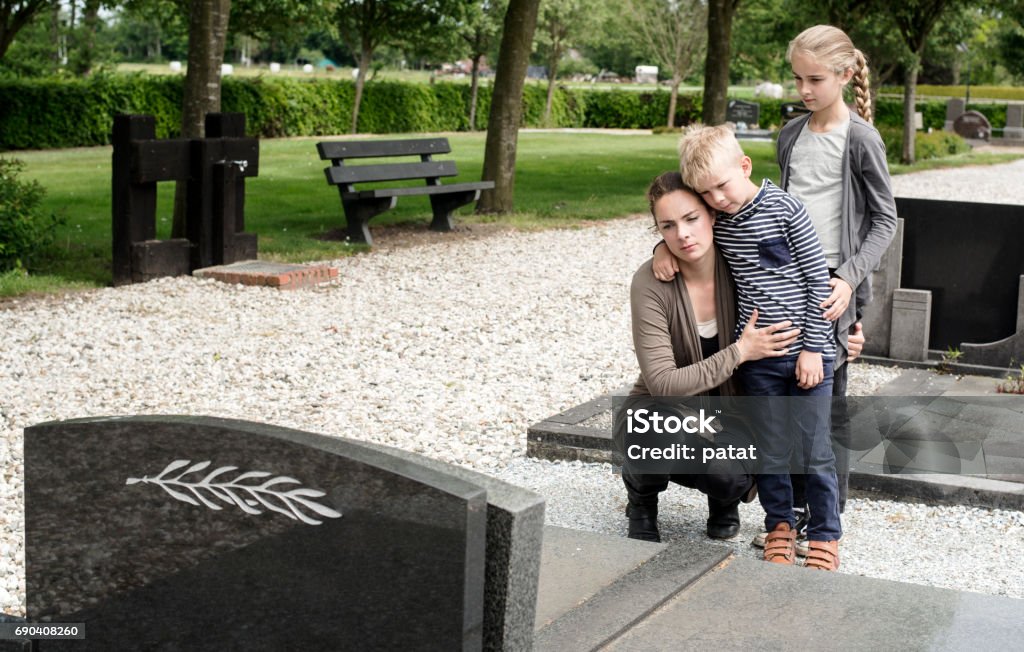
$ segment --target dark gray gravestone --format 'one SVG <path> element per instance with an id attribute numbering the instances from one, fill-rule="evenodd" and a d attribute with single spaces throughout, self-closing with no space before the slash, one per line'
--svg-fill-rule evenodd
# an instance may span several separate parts
<path id="1" fill-rule="evenodd" d="M 995 342 L 1016 333 L 1019 277 L 1024 273 L 1024 250 L 1019 244 L 1024 241 L 1024 206 L 904 198 L 896 197 L 897 213 L 905 222 L 901 287 L 932 291 L 932 309 L 930 348 L 942 350 L 959 346 L 964 342 Z M 865 331 L 870 339 L 873 333 Z"/>
<path id="2" fill-rule="evenodd" d="M 487 490 L 487 545 L 484 596 L 484 650 L 529 650 L 532 642 L 538 599 L 538 589 L 544 528 L 544 499 L 539 495 L 483 474 L 411 453 L 367 442 L 352 442 L 358 445 L 380 450 L 386 450 L 392 454 L 449 474 Z"/>
<path id="3" fill-rule="evenodd" d="M 1003 133 L 1004 138 L 1016 140 L 1024 140 L 1024 103 L 1011 103 L 1007 104 L 1006 124 Z"/>
<path id="4" fill-rule="evenodd" d="M 749 127 L 753 127 L 759 123 L 759 114 L 760 106 L 758 103 L 739 100 L 730 100 L 727 105 L 726 114 L 726 122 L 743 123 Z"/>
<path id="5" fill-rule="evenodd" d="M 282 649 L 319 650 L 407 649 L 474 650 L 481 648 L 485 554 L 486 492 L 477 486 L 416 463 L 340 439 L 247 422 L 195 417 L 132 417 L 86 419 L 42 424 L 25 429 L 26 568 L 28 620 L 85 623 L 86 641 L 40 641 L 39 649 L 129 649 L 174 650 Z"/>
<path id="6" fill-rule="evenodd" d="M 954 131 L 954 122 L 966 111 L 966 104 L 964 98 L 953 98 L 947 101 L 947 110 L 943 129 L 947 131 Z"/>
<path id="7" fill-rule="evenodd" d="M 985 115 L 977 111 L 965 111 L 953 123 L 953 128 L 954 132 L 967 139 L 984 140 L 989 140 L 991 135 L 991 126 Z"/>
<path id="8" fill-rule="evenodd" d="M 863 352 L 868 355 L 889 356 L 889 348 L 892 323 L 893 294 L 900 286 L 903 246 L 904 220 L 898 217 L 896 232 L 881 260 L 879 266 L 872 274 L 872 300 L 863 310 L 862 324 L 866 339 Z"/>

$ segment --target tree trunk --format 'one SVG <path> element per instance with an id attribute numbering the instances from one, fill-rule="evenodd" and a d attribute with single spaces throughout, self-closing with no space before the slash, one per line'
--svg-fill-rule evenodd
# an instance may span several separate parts
<path id="1" fill-rule="evenodd" d="M 80 31 L 79 50 L 77 56 L 76 73 L 81 76 L 88 75 L 91 71 L 95 62 L 95 40 L 99 21 L 98 14 L 100 6 L 99 0 L 86 0 L 83 9 L 82 27 Z"/>
<path id="2" fill-rule="evenodd" d="M 205 114 L 220 111 L 221 101 L 221 69 L 231 4 L 231 0 L 191 0 L 190 5 L 187 69 L 184 83 L 181 134 L 182 138 L 201 138 L 204 134 Z M 187 184 L 179 181 L 176 185 L 174 218 L 172 228 L 172 238 L 185 237 L 185 203 L 187 195 Z"/>
<path id="3" fill-rule="evenodd" d="M 673 74 L 670 93 L 670 100 L 667 119 L 667 127 L 671 129 L 675 126 L 674 121 L 676 113 L 679 87 L 681 83 L 681 78 L 678 71 Z"/>
<path id="4" fill-rule="evenodd" d="M 54 3 L 51 9 L 51 13 L 49 31 L 52 49 L 51 57 L 55 66 L 60 65 L 61 61 L 61 31 L 59 17 L 60 19 L 60 3 Z M 2 58 L 2 53 L 0 53 L 0 58 Z"/>
<path id="5" fill-rule="evenodd" d="M 557 77 L 558 67 L 558 58 L 554 57 L 549 61 L 548 72 L 548 83 L 545 109 L 543 119 L 543 124 L 547 127 L 551 126 L 550 121 L 551 110 Z"/>
<path id="6" fill-rule="evenodd" d="M 367 43 L 364 42 L 361 51 L 359 62 L 359 69 L 356 81 L 355 98 L 354 96 L 350 134 L 358 134 L 358 118 L 362 97 L 367 75 L 367 70 L 372 60 L 372 50 Z"/>
<path id="7" fill-rule="evenodd" d="M 476 120 L 477 102 L 478 96 L 479 74 L 479 65 L 483 54 L 477 54 L 472 57 L 471 82 L 470 113 L 469 116 L 469 127 L 470 131 L 477 131 Z"/>
<path id="8" fill-rule="evenodd" d="M 731 50 L 731 31 L 733 19 L 739 0 L 709 0 L 707 24 L 708 40 L 705 66 L 702 121 L 708 125 L 717 125 L 725 122 Z"/>
<path id="9" fill-rule="evenodd" d="M 494 181 L 495 189 L 483 192 L 477 208 L 478 212 L 509 212 L 513 210 L 514 176 L 518 131 L 522 114 L 523 88 L 538 14 L 539 0 L 511 0 L 506 13 L 493 90 L 492 101 L 488 124 L 483 171 L 483 179 Z"/>
<path id="10" fill-rule="evenodd" d="M 903 135 L 903 142 L 901 154 L 901 162 L 905 164 L 912 164 L 915 160 L 915 149 L 916 131 L 915 126 L 916 92 L 917 80 L 920 67 L 921 58 L 919 53 L 914 53 L 907 59 L 904 88 Z"/>

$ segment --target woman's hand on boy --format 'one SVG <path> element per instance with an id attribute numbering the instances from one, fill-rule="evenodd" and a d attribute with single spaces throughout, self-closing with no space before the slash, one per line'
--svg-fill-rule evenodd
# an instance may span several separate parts
<path id="1" fill-rule="evenodd" d="M 840 317 L 846 310 L 850 303 L 853 291 L 852 287 L 844 280 L 840 278 L 835 277 L 830 279 L 829 283 L 832 291 L 829 297 L 818 306 L 821 308 L 828 308 L 823 315 L 824 320 L 834 321 Z"/>
<path id="2" fill-rule="evenodd" d="M 807 390 L 816 386 L 822 382 L 824 377 L 823 368 L 822 353 L 802 350 L 797 358 L 796 369 L 796 378 L 798 382 L 798 387 Z"/>
<path id="3" fill-rule="evenodd" d="M 756 327 L 758 312 L 755 307 L 751 317 L 746 324 L 737 343 L 740 350 L 741 362 L 756 360 L 769 357 L 781 357 L 789 352 L 788 347 L 793 344 L 800 332 L 799 329 L 786 330 L 793 324 L 788 320 L 784 321 L 761 328 Z"/>
<path id="4" fill-rule="evenodd" d="M 669 247 L 663 241 L 655 246 L 652 268 L 654 275 L 657 280 L 665 282 L 673 280 L 675 274 L 679 272 L 678 259 L 669 251 Z"/>

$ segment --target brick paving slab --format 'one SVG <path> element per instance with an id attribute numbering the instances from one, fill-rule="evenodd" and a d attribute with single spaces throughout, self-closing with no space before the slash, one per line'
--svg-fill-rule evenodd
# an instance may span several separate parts
<path id="1" fill-rule="evenodd" d="M 290 290 L 315 286 L 332 280 L 338 276 L 337 268 L 321 265 L 304 265 L 259 261 L 243 261 L 226 265 L 211 267 L 195 270 L 192 275 L 203 278 L 211 278 L 227 283 L 271 287 L 283 290 Z"/>

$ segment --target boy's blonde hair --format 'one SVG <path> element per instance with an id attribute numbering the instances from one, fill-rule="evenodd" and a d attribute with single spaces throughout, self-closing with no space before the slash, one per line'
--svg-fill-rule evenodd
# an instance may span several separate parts
<path id="1" fill-rule="evenodd" d="M 803 52 L 813 57 L 816 61 L 836 74 L 841 76 L 848 68 L 853 70 L 852 84 L 855 100 L 856 111 L 865 121 L 873 122 L 873 115 L 870 89 L 869 70 L 865 55 L 855 47 L 848 35 L 838 28 L 828 25 L 817 25 L 803 31 L 789 43 L 785 59 L 791 63 L 793 52 Z"/>
<path id="2" fill-rule="evenodd" d="M 690 188 L 697 188 L 699 181 L 714 172 L 716 166 L 724 161 L 733 160 L 737 166 L 744 153 L 732 130 L 725 125 L 709 126 L 695 124 L 687 128 L 679 141 L 678 150 L 680 161 L 680 172 L 683 180 Z"/>

